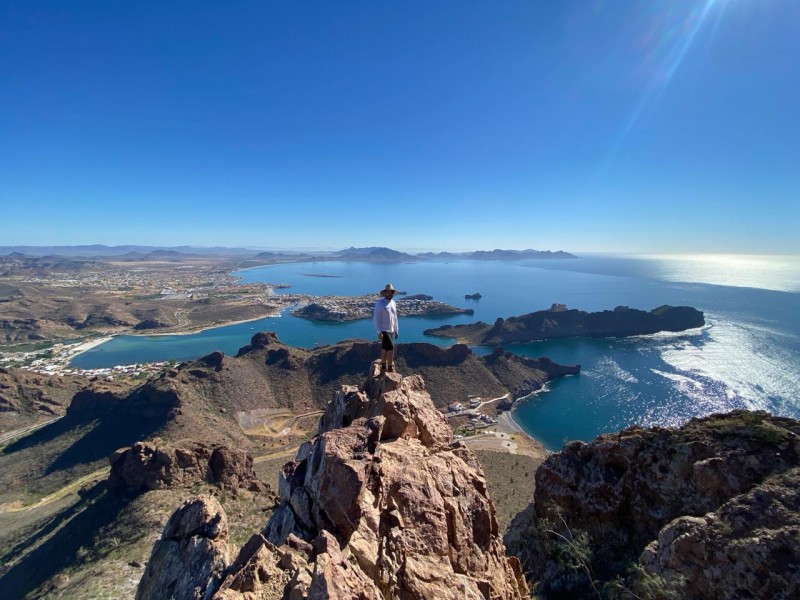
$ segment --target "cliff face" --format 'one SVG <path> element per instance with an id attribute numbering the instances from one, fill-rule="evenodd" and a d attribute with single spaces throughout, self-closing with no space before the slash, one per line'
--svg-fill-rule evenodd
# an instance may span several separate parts
<path id="1" fill-rule="evenodd" d="M 176 447 L 148 442 L 137 442 L 132 447 L 119 450 L 109 457 L 111 468 L 107 486 L 118 494 L 130 496 L 151 490 L 193 485 L 202 482 L 212 483 L 223 489 L 239 490 L 244 489 L 258 493 L 265 493 L 270 490 L 256 475 L 253 469 L 253 459 L 246 452 L 220 445 L 216 446 L 195 442 L 181 447 Z"/>
<path id="2" fill-rule="evenodd" d="M 206 516 L 184 530 L 197 533 L 174 552 L 172 575 L 159 573 L 159 589 L 140 587 L 138 598 L 162 598 L 164 589 L 176 594 L 200 588 L 207 598 L 215 588 L 217 599 L 313 598 L 518 599 L 527 598 L 528 591 L 516 558 L 507 558 L 483 474 L 472 452 L 454 439 L 445 418 L 434 407 L 420 376 L 380 375 L 376 364 L 363 388 L 343 387 L 329 404 L 320 422 L 318 435 L 300 448 L 295 459 L 284 466 L 279 479 L 281 503 L 261 533 L 253 536 L 232 562 L 227 558 L 224 535 L 216 533 L 225 518 L 219 507 L 200 499 L 201 507 L 179 509 Z M 165 540 L 185 518 L 176 513 L 164 533 Z M 187 578 L 183 565 L 197 565 L 195 574 Z M 200 545 L 209 549 L 200 557 L 195 552 Z M 205 531 L 215 533 L 211 543 Z"/>
<path id="3" fill-rule="evenodd" d="M 541 597 L 583 597 L 602 585 L 624 575 L 632 563 L 637 568 L 623 584 L 641 596 L 648 589 L 670 590 L 682 598 L 794 598 L 800 591 L 800 573 L 794 567 L 800 560 L 799 495 L 797 484 L 800 477 L 800 422 L 759 413 L 739 411 L 693 420 L 678 430 L 633 428 L 601 437 L 589 444 L 573 442 L 547 460 L 536 473 L 535 502 L 515 518 L 505 539 L 510 552 L 520 558 Z"/>

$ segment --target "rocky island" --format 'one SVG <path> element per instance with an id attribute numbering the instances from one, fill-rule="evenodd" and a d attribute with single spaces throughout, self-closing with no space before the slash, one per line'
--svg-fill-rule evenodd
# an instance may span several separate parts
<path id="1" fill-rule="evenodd" d="M 677 332 L 704 326 L 705 322 L 703 312 L 690 307 L 675 307 L 665 305 L 648 312 L 619 305 L 614 310 L 591 313 L 568 308 L 560 304 L 555 304 L 549 309 L 506 319 L 500 318 L 492 325 L 482 322 L 454 326 L 448 325 L 423 331 L 427 335 L 452 338 L 471 345 L 495 346 L 512 343 L 524 343 L 548 339 L 578 336 L 605 337 L 622 337 L 651 334 L 664 331 Z"/>
<path id="2" fill-rule="evenodd" d="M 375 295 L 353 297 L 333 297 L 318 299 L 292 311 L 292 316 L 319 321 L 344 322 L 372 318 L 375 301 Z M 463 314 L 471 315 L 475 313 L 473 309 L 463 309 L 434 300 L 429 296 L 420 294 L 398 299 L 396 302 L 399 316 L 449 316 Z"/>

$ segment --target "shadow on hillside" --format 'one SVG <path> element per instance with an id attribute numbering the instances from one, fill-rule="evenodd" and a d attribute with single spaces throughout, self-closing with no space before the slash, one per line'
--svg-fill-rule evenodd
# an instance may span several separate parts
<path id="1" fill-rule="evenodd" d="M 132 414 L 127 411 L 115 411 L 106 414 L 99 418 L 96 425 L 61 454 L 49 465 L 44 473 L 48 474 L 73 467 L 79 464 L 88 463 L 103 459 L 119 448 L 129 446 L 150 436 L 163 428 L 167 420 L 167 416 L 146 418 Z"/>
<path id="2" fill-rule="evenodd" d="M 69 416 L 65 416 L 60 419 L 41 428 L 11 443 L 2 450 L 2 453 L 8 455 L 18 451 L 22 450 L 49 442 L 79 425 L 85 424 L 86 420 L 81 420 L 77 422 Z"/>
<path id="3" fill-rule="evenodd" d="M 323 353 L 313 358 L 310 362 L 312 372 L 317 378 L 320 385 L 324 386 L 334 383 L 350 383 L 354 380 L 358 381 L 364 378 L 372 362 L 380 357 L 380 348 L 378 343 L 356 342 L 343 351 L 335 346 L 331 351 Z"/>
<path id="4" fill-rule="evenodd" d="M 103 413 L 68 415 L 12 443 L 2 450 L 2 455 L 9 455 L 22 450 L 50 443 L 59 437 L 72 431 L 82 429 L 87 430 L 81 437 L 59 455 L 45 470 L 46 474 L 103 459 L 119 448 L 130 445 L 147 437 L 162 429 L 168 420 L 168 414 L 164 414 L 144 416 L 131 410 L 113 410 Z"/>
<path id="5" fill-rule="evenodd" d="M 32 536 L 19 544 L 0 557 L 0 564 L 8 564 L 11 560 L 22 557 L 21 561 L 0 577 L 0 598 L 21 598 L 34 590 L 63 569 L 81 560 L 81 548 L 90 548 L 95 545 L 94 537 L 100 529 L 113 522 L 129 501 L 107 491 L 105 481 L 97 484 L 81 497 L 79 501 L 53 516 L 49 522 Z"/>

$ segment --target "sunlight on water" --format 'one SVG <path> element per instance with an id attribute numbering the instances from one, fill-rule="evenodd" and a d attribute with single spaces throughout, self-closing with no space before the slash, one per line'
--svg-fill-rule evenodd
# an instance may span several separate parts
<path id="1" fill-rule="evenodd" d="M 615 379 L 628 384 L 634 384 L 639 382 L 633 374 L 623 369 L 611 356 L 606 356 L 601 358 L 597 366 L 610 378 Z"/>
<path id="2" fill-rule="evenodd" d="M 689 396 L 704 404 L 718 404 L 720 409 L 738 407 L 799 416 L 796 400 L 790 404 L 786 400 L 794 397 L 800 387 L 800 373 L 796 361 L 796 353 L 790 350 L 800 343 L 796 336 L 767 327 L 760 327 L 750 324 L 746 326 L 718 318 L 713 321 L 709 329 L 710 339 L 705 345 L 679 344 L 662 350 L 662 359 L 692 384 L 683 388 Z M 771 343 L 776 338 L 784 338 L 781 343 Z"/>
<path id="3" fill-rule="evenodd" d="M 740 287 L 748 287 L 779 291 L 800 292 L 800 256 L 724 255 L 704 254 L 702 255 L 645 255 L 638 257 L 652 262 L 653 276 L 666 281 L 709 284 Z"/>

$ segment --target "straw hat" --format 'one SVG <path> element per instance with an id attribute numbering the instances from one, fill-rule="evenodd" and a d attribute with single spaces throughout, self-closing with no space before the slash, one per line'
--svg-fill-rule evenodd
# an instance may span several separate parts
<path id="1" fill-rule="evenodd" d="M 389 292 L 397 293 L 396 292 L 396 291 L 394 287 L 393 287 L 391 283 L 388 283 L 383 290 L 380 291 L 380 295 L 385 296 Z"/>

